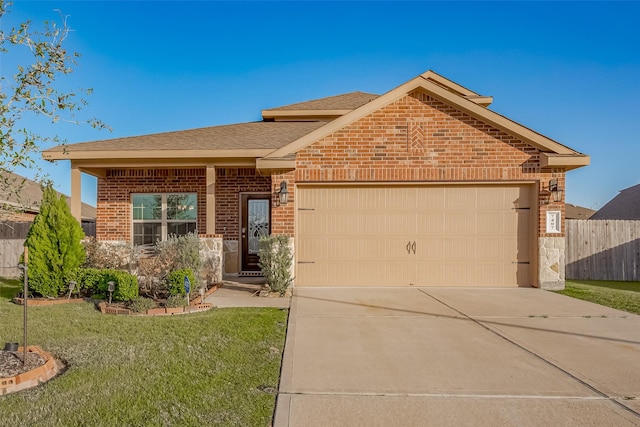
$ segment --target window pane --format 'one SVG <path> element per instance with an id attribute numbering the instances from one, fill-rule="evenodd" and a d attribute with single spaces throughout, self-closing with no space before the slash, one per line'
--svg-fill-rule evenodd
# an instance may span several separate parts
<path id="1" fill-rule="evenodd" d="M 138 223 L 134 223 L 133 230 L 133 240 L 135 245 L 139 245 L 152 244 L 156 243 L 156 241 L 161 240 L 161 233 L 162 227 L 161 223 L 145 223 L 142 222 Z"/>
<path id="2" fill-rule="evenodd" d="M 169 222 L 167 225 L 167 229 L 168 235 L 175 235 L 179 236 L 188 234 L 189 233 L 196 233 L 196 222 Z"/>
<path id="3" fill-rule="evenodd" d="M 167 194 L 167 220 L 196 220 L 197 216 L 197 206 L 196 202 L 197 198 L 195 193 L 188 194 Z"/>
<path id="4" fill-rule="evenodd" d="M 259 241 L 260 237 L 265 236 L 269 234 L 269 200 L 248 200 L 248 250 L 250 254 L 257 254 L 259 249 Z"/>
<path id="5" fill-rule="evenodd" d="M 132 198 L 133 210 L 133 220 L 160 220 L 162 217 L 162 197 L 158 194 L 134 194 Z"/>

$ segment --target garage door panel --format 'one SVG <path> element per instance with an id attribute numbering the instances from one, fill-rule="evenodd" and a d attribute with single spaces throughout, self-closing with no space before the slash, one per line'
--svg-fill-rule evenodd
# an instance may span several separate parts
<path id="1" fill-rule="evenodd" d="M 298 188 L 297 205 L 311 210 L 298 210 L 296 260 L 314 264 L 297 264 L 296 286 L 508 286 L 531 285 L 530 249 L 531 211 L 529 204 L 531 185 L 499 186 L 495 185 L 399 187 L 370 187 Z"/>
<path id="2" fill-rule="evenodd" d="M 476 245 L 475 241 L 470 241 L 463 237 L 457 238 L 449 237 L 443 239 L 444 244 L 443 247 L 444 259 L 457 261 L 460 260 L 475 260 Z"/>
<path id="3" fill-rule="evenodd" d="M 410 236 L 414 235 L 416 231 L 415 214 L 404 212 L 391 212 L 386 214 L 385 225 L 383 233 L 388 236 L 392 236 L 401 234 L 405 236 Z"/>
<path id="4" fill-rule="evenodd" d="M 441 238 L 421 238 L 416 241 L 416 250 L 415 255 L 417 260 L 420 262 L 428 261 L 439 262 L 445 260 L 445 253 L 444 249 L 445 245 L 445 241 Z"/>
<path id="5" fill-rule="evenodd" d="M 352 259 L 357 260 L 361 260 L 363 257 L 359 250 L 358 241 L 347 237 L 337 237 L 328 240 L 327 245 L 328 249 L 326 255 L 326 259 L 332 261 L 339 261 Z"/>
<path id="6" fill-rule="evenodd" d="M 444 233 L 450 235 L 468 236 L 470 234 L 474 234 L 476 230 L 476 218 L 474 213 L 468 212 L 457 212 L 453 213 L 447 213 L 444 220 Z"/>
<path id="7" fill-rule="evenodd" d="M 442 227 L 442 225 L 445 219 L 445 215 L 441 208 L 440 210 L 433 212 L 430 211 L 426 212 L 416 212 L 416 233 L 419 235 L 439 235 L 446 234 Z"/>
<path id="8" fill-rule="evenodd" d="M 400 188 L 390 189 L 384 189 L 385 199 L 385 207 L 387 211 L 401 211 L 403 212 L 415 209 L 415 188 Z M 372 191 L 379 191 L 378 188 Z"/>
<path id="9" fill-rule="evenodd" d="M 472 209 L 477 206 L 476 193 L 476 188 L 454 187 L 446 188 L 445 205 L 445 209 L 452 211 L 457 211 L 461 209 Z"/>
<path id="10" fill-rule="evenodd" d="M 427 191 L 423 191 L 423 189 L 416 189 L 416 199 L 415 206 L 417 212 L 425 211 L 442 211 L 445 207 L 445 187 L 432 187 Z"/>
<path id="11" fill-rule="evenodd" d="M 359 215 L 359 220 L 357 224 L 357 234 L 365 236 L 373 236 L 377 238 L 380 236 L 381 230 L 385 230 L 386 214 L 382 212 L 380 213 L 370 213 L 366 212 Z"/>

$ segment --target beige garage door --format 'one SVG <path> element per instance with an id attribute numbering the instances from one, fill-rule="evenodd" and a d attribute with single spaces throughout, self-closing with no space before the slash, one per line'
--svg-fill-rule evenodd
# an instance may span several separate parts
<path id="1" fill-rule="evenodd" d="M 531 285 L 530 263 L 530 185 L 498 186 L 484 185 L 479 186 L 377 187 L 299 187 L 297 194 L 297 227 L 296 286 L 496 286 L 507 287 Z"/>

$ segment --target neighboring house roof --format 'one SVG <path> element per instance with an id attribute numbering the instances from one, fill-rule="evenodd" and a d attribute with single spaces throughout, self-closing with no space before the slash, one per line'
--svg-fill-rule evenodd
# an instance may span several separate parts
<path id="1" fill-rule="evenodd" d="M 355 92 L 263 110 L 263 121 L 180 131 L 59 146 L 43 151 L 43 158 L 51 160 L 72 160 L 72 166 L 101 177 L 107 167 L 149 167 L 167 165 L 202 166 L 210 164 L 254 165 L 262 172 L 295 168 L 295 154 L 308 145 L 378 110 L 400 98 L 416 91 L 422 91 L 434 98 L 538 148 L 541 167 L 572 169 L 589 164 L 589 157 L 525 127 L 487 108 L 493 98 L 480 95 L 431 71 L 428 71 L 380 96 L 361 92 Z"/>
<path id="2" fill-rule="evenodd" d="M 19 209 L 21 211 L 29 213 L 38 213 L 41 205 L 43 193 L 41 185 L 34 181 L 13 173 L 5 171 L 0 171 L 2 181 L 9 185 L 0 184 L 0 208 L 7 205 L 10 207 Z M 85 203 L 82 203 L 81 214 L 83 220 L 95 220 L 96 216 L 96 208 Z M 67 204 L 70 204 L 70 198 L 62 193 L 56 191 L 57 194 L 65 197 Z"/>
<path id="3" fill-rule="evenodd" d="M 565 219 L 588 219 L 596 212 L 595 210 L 567 203 L 565 205 Z"/>
<path id="4" fill-rule="evenodd" d="M 597 220 L 607 219 L 618 220 L 640 220 L 640 184 L 639 184 L 620 191 L 616 196 L 593 215 L 590 219 Z"/>

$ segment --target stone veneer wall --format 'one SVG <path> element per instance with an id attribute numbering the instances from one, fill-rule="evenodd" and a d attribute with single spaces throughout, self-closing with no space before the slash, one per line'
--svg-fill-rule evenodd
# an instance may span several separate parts
<path id="1" fill-rule="evenodd" d="M 200 255 L 202 266 L 200 273 L 201 280 L 209 286 L 222 282 L 222 270 L 224 258 L 223 251 L 223 235 L 212 234 L 214 235 L 199 235 L 200 243 Z M 125 241 L 98 241 L 100 245 L 117 259 L 121 269 L 127 270 L 132 274 L 137 275 L 137 263 L 133 262 L 132 247 Z"/>
<path id="2" fill-rule="evenodd" d="M 223 262 L 224 257 L 223 252 L 223 235 L 200 235 L 200 256 L 202 265 L 200 275 L 203 282 L 208 286 L 222 282 Z"/>
<path id="3" fill-rule="evenodd" d="M 540 288 L 550 290 L 562 290 L 565 286 L 565 237 L 541 237 L 538 239 L 539 257 L 539 263 L 538 267 L 539 279 L 539 284 Z"/>

